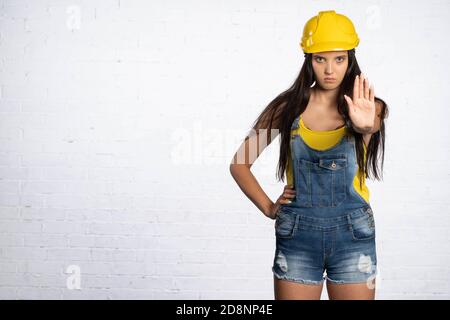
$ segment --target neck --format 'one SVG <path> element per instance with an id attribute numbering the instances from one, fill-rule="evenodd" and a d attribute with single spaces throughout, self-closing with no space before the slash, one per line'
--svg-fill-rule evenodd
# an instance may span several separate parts
<path id="1" fill-rule="evenodd" d="M 322 106 L 327 109 L 335 109 L 336 107 L 336 103 L 339 90 L 339 87 L 338 87 L 334 89 L 327 90 L 322 88 L 316 87 L 312 88 L 311 89 L 311 95 L 310 99 L 314 102 L 321 106 Z"/>

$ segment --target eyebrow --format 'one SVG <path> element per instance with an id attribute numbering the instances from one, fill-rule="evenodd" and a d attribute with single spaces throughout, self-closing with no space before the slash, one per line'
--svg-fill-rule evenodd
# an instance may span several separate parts
<path id="1" fill-rule="evenodd" d="M 348 56 L 344 55 L 339 55 L 341 56 L 337 56 L 334 58 L 345 58 Z M 314 58 L 318 57 L 326 59 L 324 56 L 316 55 L 315 54 Z"/>

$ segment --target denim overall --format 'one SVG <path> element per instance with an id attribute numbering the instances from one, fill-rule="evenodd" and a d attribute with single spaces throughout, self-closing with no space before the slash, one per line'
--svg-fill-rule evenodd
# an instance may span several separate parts
<path id="1" fill-rule="evenodd" d="M 371 286 L 375 276 L 377 263 L 375 237 L 375 222 L 371 206 L 356 191 L 353 186 L 353 179 L 358 169 L 354 137 L 345 135 L 337 145 L 322 151 L 313 149 L 306 144 L 299 134 L 291 135 L 291 158 L 296 196 L 290 204 L 282 204 L 277 214 L 275 225 L 276 247 L 272 270 L 277 278 L 305 284 L 322 284 L 324 279 L 337 283 L 366 283 Z M 299 115 L 293 122 L 292 129 L 299 128 Z"/>

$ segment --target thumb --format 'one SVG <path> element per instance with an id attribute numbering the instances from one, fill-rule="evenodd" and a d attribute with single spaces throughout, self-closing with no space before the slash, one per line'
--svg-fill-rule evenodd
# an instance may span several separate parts
<path id="1" fill-rule="evenodd" d="M 350 107 L 352 105 L 352 101 L 351 98 L 344 94 L 344 97 L 345 99 L 349 105 Z"/>

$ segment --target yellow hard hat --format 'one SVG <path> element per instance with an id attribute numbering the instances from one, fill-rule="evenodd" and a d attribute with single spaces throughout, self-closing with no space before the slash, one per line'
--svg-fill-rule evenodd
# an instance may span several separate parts
<path id="1" fill-rule="evenodd" d="M 330 51 L 349 50 L 355 48 L 359 43 L 359 39 L 351 20 L 344 15 L 338 14 L 333 10 L 328 11 L 320 11 L 317 16 L 310 18 L 305 25 L 303 30 L 303 34 L 300 45 L 304 53 L 310 53 L 326 51 Z"/>

